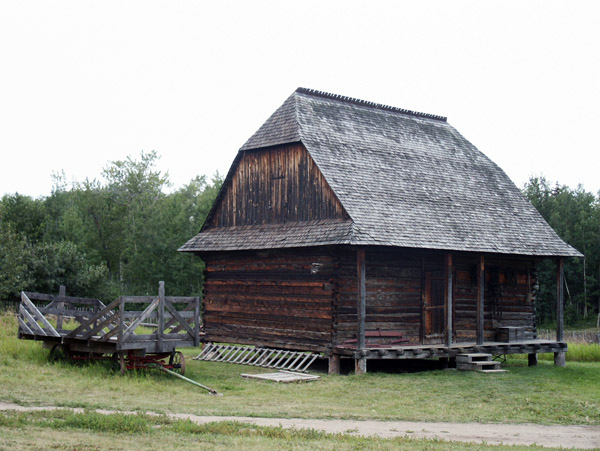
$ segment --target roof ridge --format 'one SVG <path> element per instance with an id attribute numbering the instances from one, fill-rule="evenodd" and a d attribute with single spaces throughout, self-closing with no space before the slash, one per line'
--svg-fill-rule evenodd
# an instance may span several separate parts
<path id="1" fill-rule="evenodd" d="M 420 112 L 373 102 L 351 97 L 326 92 L 307 88 L 298 87 L 295 92 L 323 98 L 331 99 L 340 101 L 382 110 L 400 113 L 444 122 L 447 122 L 447 117 L 428 113 Z"/>

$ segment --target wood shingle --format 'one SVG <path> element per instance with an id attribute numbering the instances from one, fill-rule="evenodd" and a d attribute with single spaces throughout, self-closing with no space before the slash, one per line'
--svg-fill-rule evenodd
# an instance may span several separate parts
<path id="1" fill-rule="evenodd" d="M 179 251 L 202 252 L 233 250 L 315 246 L 337 244 L 381 246 L 522 255 L 571 257 L 582 255 L 558 236 L 502 170 L 467 140 L 442 117 L 400 109 L 307 89 L 298 88 L 242 147 L 226 179 L 222 190 L 201 232 L 181 247 Z M 211 221 L 235 173 L 243 154 L 294 143 L 302 144 L 343 208 L 348 219 L 306 220 L 274 224 L 256 223 L 232 227 L 213 227 Z"/>

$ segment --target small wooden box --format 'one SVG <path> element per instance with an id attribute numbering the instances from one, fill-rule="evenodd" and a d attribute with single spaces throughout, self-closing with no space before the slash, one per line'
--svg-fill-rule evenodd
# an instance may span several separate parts
<path id="1" fill-rule="evenodd" d="M 522 341 L 525 340 L 525 327 L 509 326 L 499 327 L 496 333 L 496 341 L 501 342 L 505 342 L 509 343 Z"/>

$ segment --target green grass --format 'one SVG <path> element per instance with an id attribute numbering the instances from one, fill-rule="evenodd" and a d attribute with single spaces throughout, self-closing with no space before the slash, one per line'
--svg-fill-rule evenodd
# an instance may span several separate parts
<path id="1" fill-rule="evenodd" d="M 16 339 L 17 328 L 14 316 L 0 316 L 0 400 L 27 405 L 45 405 L 122 410 L 193 413 L 199 415 L 222 415 L 245 416 L 470 422 L 527 422 L 545 424 L 600 424 L 600 364 L 596 362 L 569 362 L 565 368 L 556 367 L 549 361 L 542 360 L 537 367 L 529 368 L 524 359 L 509 359 L 506 366 L 508 373 L 495 375 L 452 371 L 430 371 L 417 373 L 371 372 L 363 375 L 333 376 L 324 375 L 318 382 L 296 384 L 278 384 L 241 378 L 240 373 L 265 372 L 265 369 L 220 363 L 194 361 L 190 358 L 198 353 L 198 349 L 184 349 L 188 362 L 186 376 L 224 393 L 224 397 L 213 397 L 197 387 L 157 371 L 131 372 L 122 377 L 111 371 L 108 364 L 72 365 L 64 363 L 51 364 L 47 362 L 48 350 L 42 349 L 41 343 Z"/>
<path id="2" fill-rule="evenodd" d="M 404 438 L 387 439 L 358 437 L 347 434 L 329 434 L 309 429 L 291 430 L 278 427 L 263 427 L 229 421 L 198 425 L 188 420 L 172 420 L 165 416 L 109 414 L 103 415 L 94 412 L 76 413 L 65 410 L 23 413 L 9 412 L 0 413 L 0 436 L 4 437 L 0 448 L 13 450 L 24 449 L 155 449 L 159 448 L 178 449 L 196 448 L 221 450 L 238 449 L 354 450 L 359 449 L 396 450 L 471 450 L 490 448 L 501 450 L 542 449 L 538 447 L 487 446 L 444 441 Z"/>
<path id="3" fill-rule="evenodd" d="M 568 351 L 566 354 L 566 362 L 593 362 L 600 363 L 600 345 L 596 344 L 568 343 Z M 546 353 L 544 354 L 538 354 L 538 360 L 554 361 L 554 353 Z M 527 355 L 522 354 L 513 356 L 516 359 L 527 359 Z"/>

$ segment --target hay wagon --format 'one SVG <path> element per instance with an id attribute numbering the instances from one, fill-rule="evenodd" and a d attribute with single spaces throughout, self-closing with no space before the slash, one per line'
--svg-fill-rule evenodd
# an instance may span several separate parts
<path id="1" fill-rule="evenodd" d="M 199 312 L 200 304 L 199 297 L 177 297 L 165 296 L 164 283 L 160 282 L 158 296 L 122 296 L 107 305 L 98 299 L 65 296 L 66 289 L 62 286 L 58 295 L 22 292 L 18 315 L 19 325 L 18 337 L 22 339 L 41 340 L 46 348 L 50 349 L 50 360 L 60 360 L 81 361 L 99 359 L 112 359 L 114 367 L 123 373 L 127 370 L 158 366 L 176 371 L 183 375 L 185 371 L 185 358 L 177 348 L 198 346 L 200 333 Z"/>

